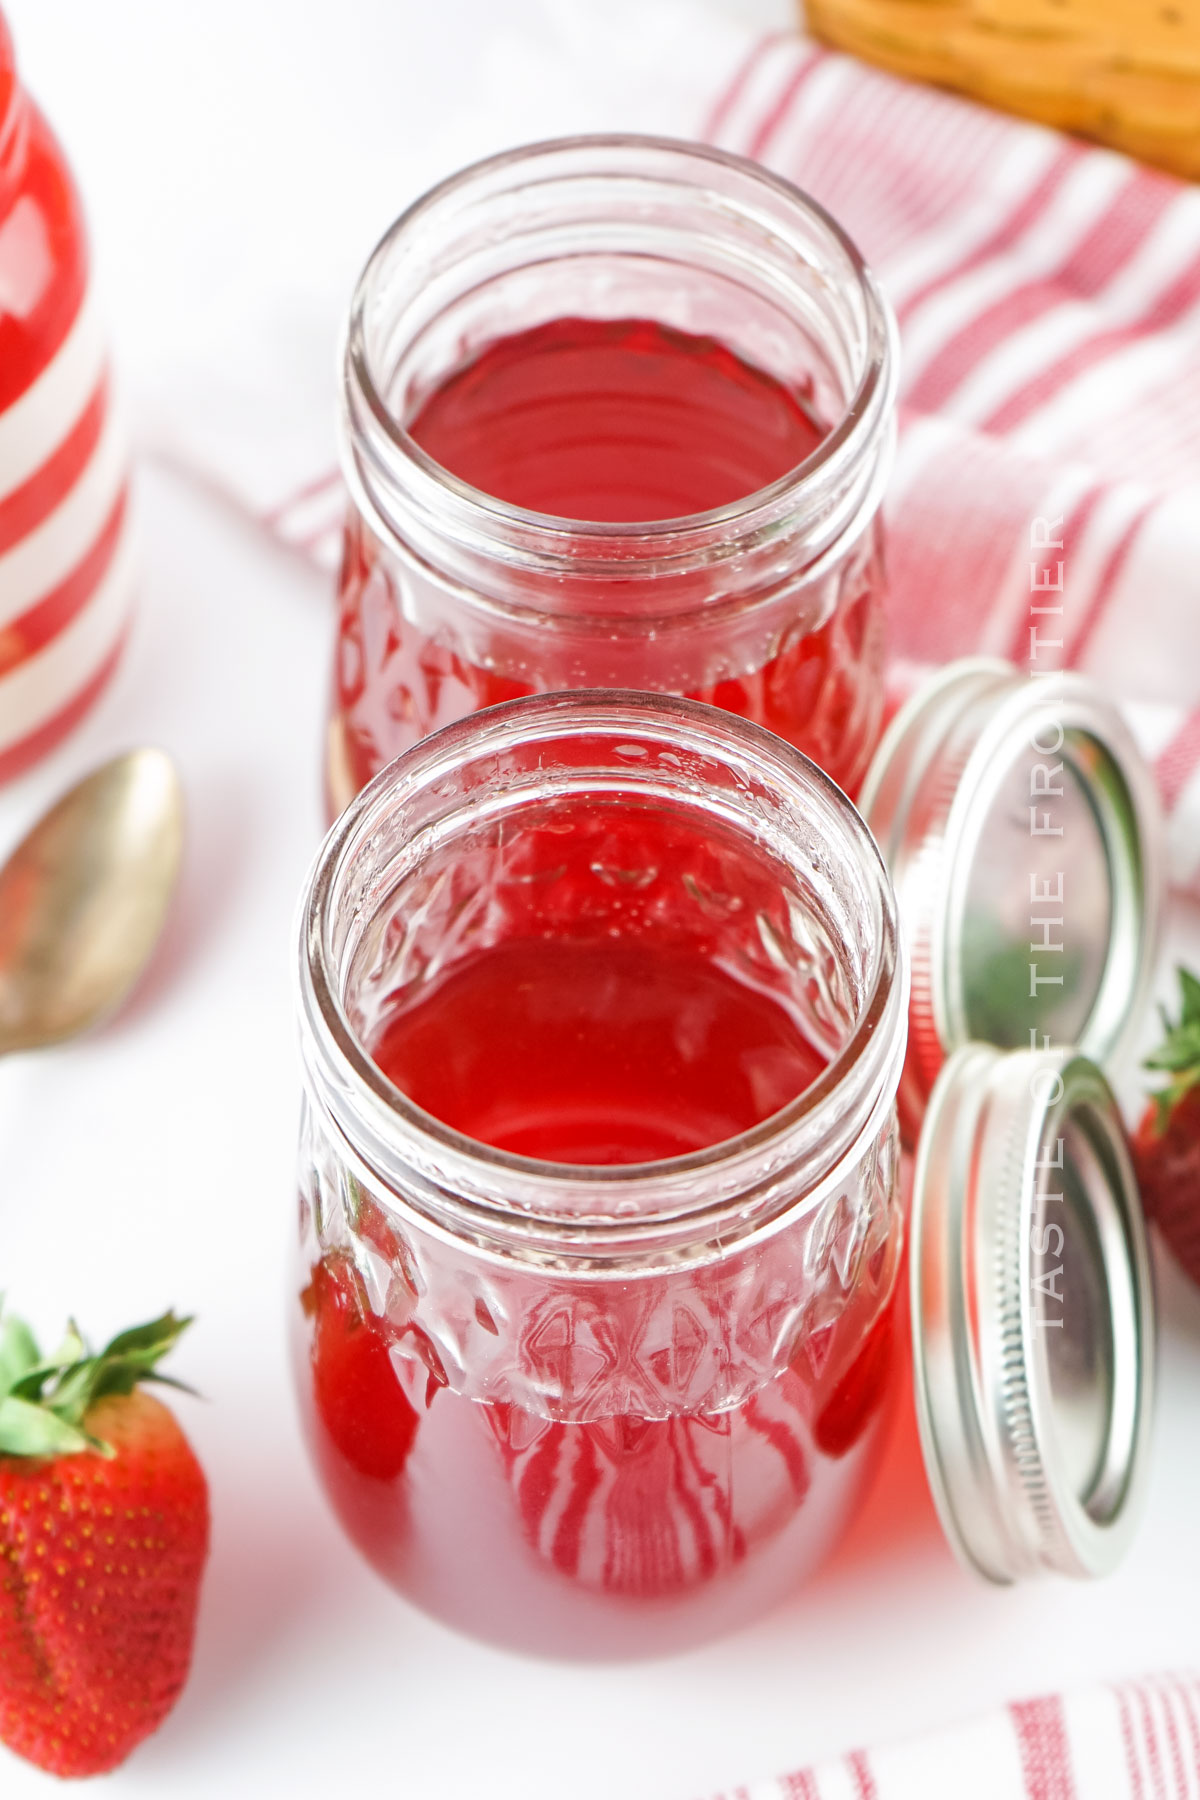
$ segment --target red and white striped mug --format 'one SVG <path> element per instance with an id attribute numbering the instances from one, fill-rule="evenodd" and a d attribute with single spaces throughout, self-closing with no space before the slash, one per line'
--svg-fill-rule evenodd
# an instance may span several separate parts
<path id="1" fill-rule="evenodd" d="M 80 203 L 69 168 L 47 124 L 18 81 L 9 33 L 0 15 L 0 781 L 14 776 L 51 748 L 87 712 L 116 666 L 128 629 L 134 583 L 127 503 L 127 456 L 111 410 L 106 350 L 91 294 L 87 240 Z"/>

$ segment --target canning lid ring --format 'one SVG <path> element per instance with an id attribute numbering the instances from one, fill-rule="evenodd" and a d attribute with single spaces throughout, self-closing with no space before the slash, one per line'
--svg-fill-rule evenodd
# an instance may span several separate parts
<path id="1" fill-rule="evenodd" d="M 1075 1039 L 1079 1052 L 1105 1065 L 1125 1052 L 1152 985 L 1163 884 L 1160 807 L 1152 776 L 1116 706 L 1087 678 L 1071 672 L 1028 678 L 1003 660 L 980 657 L 953 662 L 913 694 L 891 721 L 864 781 L 859 804 L 896 879 L 911 961 L 910 1039 L 917 1082 L 924 1092 L 909 1099 L 909 1115 L 923 1102 L 947 1057 L 970 1040 L 964 938 L 971 879 L 984 834 L 1017 755 L 1031 747 L 1048 759 L 1067 761 L 1087 800 L 1101 840 L 1109 876 L 1111 912 L 1108 940 L 1092 1006 Z"/>
<path id="2" fill-rule="evenodd" d="M 1051 1051 L 1004 1052 L 974 1043 L 954 1053 L 935 1085 L 921 1138 L 914 1181 L 910 1281 L 917 1412 L 926 1467 L 944 1531 L 963 1562 L 993 1581 L 1006 1583 L 1047 1568 L 1078 1577 L 1108 1574 L 1127 1550 L 1144 1501 L 1154 1385 L 1154 1292 L 1145 1228 L 1116 1103 L 1102 1073 L 1088 1058 Z"/>

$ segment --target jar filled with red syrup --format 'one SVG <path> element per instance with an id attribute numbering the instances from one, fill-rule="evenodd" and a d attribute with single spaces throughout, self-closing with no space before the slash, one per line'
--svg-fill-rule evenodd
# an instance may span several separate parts
<path id="1" fill-rule="evenodd" d="M 347 1532 L 389 1582 L 444 1621 L 505 1645 L 567 1655 L 639 1655 L 693 1644 L 761 1612 L 821 1558 L 850 1517 L 870 1464 L 892 1372 L 901 1242 L 894 1099 L 905 1045 L 906 990 L 892 888 L 873 840 L 845 795 L 807 760 L 762 728 L 682 699 L 598 692 L 530 697 L 454 725 L 410 751 L 357 798 L 328 837 L 305 901 L 301 951 L 302 1037 L 307 1070 L 296 1367 L 315 1464 Z"/>
<path id="2" fill-rule="evenodd" d="M 343 465 L 352 497 L 341 576 L 327 782 L 332 811 L 419 737 L 483 706 L 533 692 L 612 686 L 698 697 L 771 729 L 854 793 L 880 731 L 883 701 L 883 578 L 879 510 L 894 440 L 895 346 L 890 310 L 860 256 L 831 217 L 791 185 L 749 162 L 695 145 L 626 136 L 543 143 L 481 163 L 437 187 L 392 226 L 367 264 L 352 302 L 343 363 Z"/>
<path id="3" fill-rule="evenodd" d="M 127 517 L 125 448 L 111 406 L 105 340 L 92 294 L 85 222 L 72 174 L 51 129 L 20 82 L 7 26 L 0 14 L 0 781 L 17 775 L 56 745 L 96 700 L 114 670 L 129 628 L 134 585 L 132 546 Z"/>
<path id="4" fill-rule="evenodd" d="M 1154 782 L 1110 700 L 1078 675 L 1029 679 L 997 661 L 946 669 L 898 713 L 866 776 L 861 815 L 813 763 L 760 727 L 682 698 L 604 691 L 528 697 L 457 722 L 407 752 L 353 801 L 321 851 L 302 910 L 301 1004 L 306 1073 L 296 1365 L 312 1453 L 343 1525 L 384 1577 L 437 1616 L 495 1642 L 566 1655 L 642 1654 L 693 1643 L 737 1624 L 790 1592 L 851 1521 L 892 1401 L 919 1436 L 931 1502 L 963 1563 L 992 1580 L 1108 1573 L 1129 1549 L 1146 1489 L 1154 1375 L 1154 1296 L 1144 1223 L 1118 1108 L 1101 1066 L 1126 1042 L 1152 974 L 1163 878 Z M 906 1278 L 894 1103 L 915 1146 Z"/>

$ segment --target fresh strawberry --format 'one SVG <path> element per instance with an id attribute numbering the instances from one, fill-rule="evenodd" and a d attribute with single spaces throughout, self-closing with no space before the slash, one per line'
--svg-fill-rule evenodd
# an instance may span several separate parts
<path id="1" fill-rule="evenodd" d="M 1169 1083 L 1153 1096 L 1133 1137 L 1132 1150 L 1145 1212 L 1154 1221 L 1186 1272 L 1200 1284 L 1200 980 L 1180 967 L 1181 1008 L 1179 1020 L 1174 1023 L 1164 1011 L 1165 1042 L 1145 1063 L 1147 1068 L 1169 1074 Z"/>
<path id="2" fill-rule="evenodd" d="M 171 1381 L 155 1368 L 189 1322 L 170 1315 L 118 1336 L 98 1355 L 91 1355 L 73 1326 L 58 1354 L 44 1361 L 29 1330 L 15 1318 L 0 1319 L 0 1740 L 40 1767 L 58 1776 L 86 1776 L 110 1771 L 162 1723 L 184 1685 L 192 1653 L 199 1589 L 210 1536 L 205 1475 L 172 1413 L 139 1384 Z"/>
<path id="3" fill-rule="evenodd" d="M 303 1308 L 314 1324 L 310 1350 L 316 1410 L 340 1455 L 359 1473 L 380 1480 L 394 1479 L 405 1465 L 417 1427 L 417 1415 L 400 1385 L 392 1363 L 386 1336 L 366 1304 L 355 1267 L 347 1255 L 335 1253 L 313 1268 L 310 1284 L 302 1296 Z"/>

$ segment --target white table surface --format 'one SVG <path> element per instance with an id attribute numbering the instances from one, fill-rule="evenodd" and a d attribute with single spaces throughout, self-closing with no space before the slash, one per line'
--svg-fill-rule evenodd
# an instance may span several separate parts
<path id="1" fill-rule="evenodd" d="M 49 1337 L 72 1309 L 96 1337 L 172 1303 L 199 1315 L 176 1364 L 208 1397 L 179 1407 L 211 1479 L 215 1531 L 192 1679 L 173 1717 L 105 1788 L 115 1796 L 297 1796 L 362 1791 L 451 1800 L 485 1792 L 494 1800 L 682 1800 L 864 1742 L 915 1732 L 1048 1687 L 1200 1664 L 1200 1297 L 1164 1266 L 1162 1385 L 1153 1490 L 1138 1546 L 1117 1576 L 1094 1587 L 1050 1581 L 997 1592 L 969 1580 L 928 1526 L 886 1525 L 901 1486 L 880 1494 L 856 1550 L 752 1630 L 684 1657 L 630 1668 L 556 1666 L 499 1654 L 445 1631 L 398 1600 L 359 1563 L 332 1522 L 302 1453 L 284 1359 L 284 1258 L 292 1220 L 298 1076 L 290 1002 L 290 936 L 295 896 L 319 835 L 318 755 L 332 620 L 326 582 L 269 543 L 226 504 L 177 475 L 147 466 L 140 481 L 145 597 L 131 651 L 103 705 L 46 766 L 0 794 L 0 847 L 62 786 L 105 754 L 140 740 L 162 742 L 178 757 L 187 784 L 191 834 L 182 898 L 150 977 L 122 1019 L 88 1043 L 0 1067 L 0 1285 Z M 213 80 L 227 31 L 230 83 L 247 79 L 242 54 L 286 68 L 340 17 L 334 0 L 284 8 L 253 0 L 194 10 L 135 1 L 9 0 L 25 66 L 82 167 L 126 356 L 136 362 L 140 328 L 193 278 L 179 231 L 155 234 L 155 204 L 201 166 L 189 118 L 177 134 L 153 74 L 165 46 Z M 403 87 L 415 107 L 396 128 L 403 149 L 437 124 L 444 164 L 456 47 L 468 27 L 486 51 L 495 0 L 454 0 L 454 7 L 393 6 L 412 36 Z M 50 1781 L 0 1750 L 0 1792 L 9 1800 L 51 1792 Z M 132 181 L 151 126 L 156 168 L 142 189 Z M 1200 924 L 1176 918 L 1174 939 L 1200 956 Z M 537 30 L 542 8 L 524 0 L 506 13 Z M 780 17 L 775 0 L 755 0 L 755 18 Z M 563 0 L 554 17 L 602 10 Z"/>

